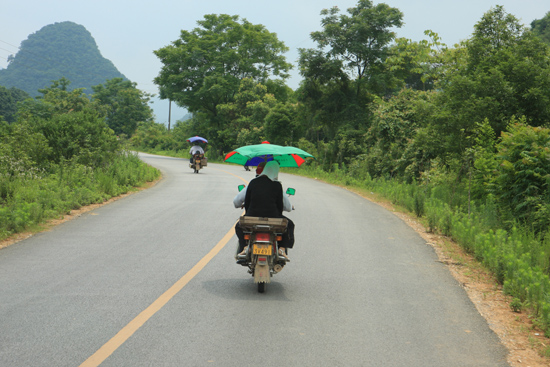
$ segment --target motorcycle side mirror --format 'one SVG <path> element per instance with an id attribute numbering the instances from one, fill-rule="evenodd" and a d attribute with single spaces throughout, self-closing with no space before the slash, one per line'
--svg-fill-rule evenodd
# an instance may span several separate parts
<path id="1" fill-rule="evenodd" d="M 295 195 L 296 190 L 293 188 L 289 188 L 286 190 L 286 194 L 291 195 Z"/>
<path id="2" fill-rule="evenodd" d="M 240 192 L 241 191 L 246 187 L 244 186 L 246 185 L 242 184 L 238 186 L 238 191 Z"/>

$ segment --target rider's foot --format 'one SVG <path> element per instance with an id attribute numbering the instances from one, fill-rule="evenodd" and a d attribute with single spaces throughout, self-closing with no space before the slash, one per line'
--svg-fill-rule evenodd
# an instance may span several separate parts
<path id="1" fill-rule="evenodd" d="M 286 253 L 285 248 L 281 247 L 279 249 L 279 256 L 285 258 L 283 259 L 289 260 L 288 255 Z"/>
<path id="2" fill-rule="evenodd" d="M 246 257 L 247 247 L 245 247 L 238 255 L 238 257 Z"/>

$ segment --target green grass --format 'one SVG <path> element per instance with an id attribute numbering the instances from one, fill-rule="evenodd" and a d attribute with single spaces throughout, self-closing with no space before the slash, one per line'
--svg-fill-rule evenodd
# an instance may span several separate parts
<path id="1" fill-rule="evenodd" d="M 93 169 L 79 164 L 68 164 L 57 166 L 51 173 L 39 175 L 14 175 L 0 174 L 0 241 L 14 234 L 27 230 L 47 221 L 68 213 L 72 210 L 91 204 L 103 202 L 111 198 L 125 193 L 148 182 L 154 181 L 160 176 L 160 172 L 156 169 L 145 164 L 134 154 L 123 152 L 116 157 L 110 164 L 104 167 Z"/>

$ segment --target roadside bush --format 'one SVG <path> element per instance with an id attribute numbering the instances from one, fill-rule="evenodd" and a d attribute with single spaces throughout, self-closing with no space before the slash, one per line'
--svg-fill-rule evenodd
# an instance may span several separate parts
<path id="1" fill-rule="evenodd" d="M 498 153 L 497 158 L 501 161 L 496 179 L 497 197 L 501 206 L 501 214 L 506 222 L 511 224 L 519 222 L 530 227 L 536 232 L 548 231 L 550 221 L 550 129 L 541 127 L 532 127 L 516 121 L 510 125 L 507 132 L 503 132 L 501 141 L 498 145 Z"/>
<path id="2" fill-rule="evenodd" d="M 56 115 L 48 119 L 33 117 L 20 123 L 28 126 L 29 130 L 44 137 L 50 149 L 42 154 L 50 162 L 56 164 L 66 161 L 71 161 L 88 166 L 97 167 L 104 165 L 112 160 L 119 148 L 119 143 L 112 130 L 108 128 L 104 120 L 96 113 L 92 111 L 80 111 Z"/>

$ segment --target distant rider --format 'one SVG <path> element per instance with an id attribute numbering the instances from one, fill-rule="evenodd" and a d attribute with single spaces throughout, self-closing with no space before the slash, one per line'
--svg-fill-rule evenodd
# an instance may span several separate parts
<path id="1" fill-rule="evenodd" d="M 202 147 L 198 145 L 195 145 L 191 147 L 189 152 L 191 156 L 190 161 L 190 163 L 193 163 L 193 156 L 196 154 L 200 154 L 202 158 L 203 154 L 204 156 L 204 151 Z"/>

